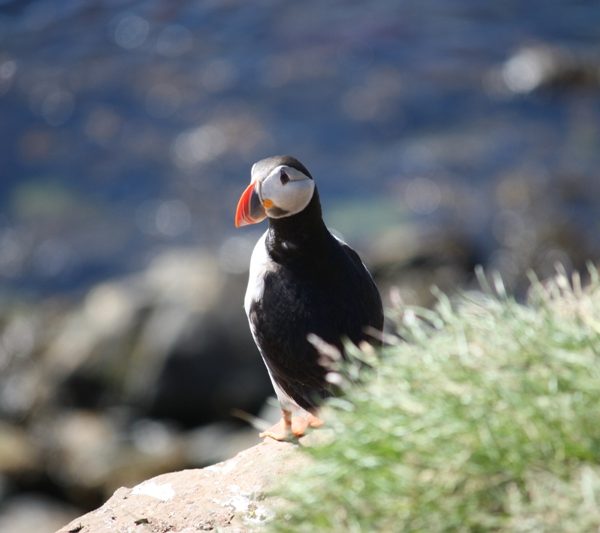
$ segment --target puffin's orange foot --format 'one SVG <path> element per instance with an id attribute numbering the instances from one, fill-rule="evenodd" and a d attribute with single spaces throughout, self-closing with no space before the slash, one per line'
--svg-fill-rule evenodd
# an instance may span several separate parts
<path id="1" fill-rule="evenodd" d="M 305 414 L 297 416 L 292 417 L 292 432 L 295 437 L 299 437 L 303 436 L 308 428 L 317 428 L 322 426 L 324 422 L 316 416 L 310 413 L 305 413 Z"/>
<path id="2" fill-rule="evenodd" d="M 268 437 L 278 441 L 285 441 L 290 439 L 291 435 L 290 429 L 283 418 L 281 420 L 270 428 L 260 433 L 259 436 L 261 438 L 266 438 Z"/>
<path id="3" fill-rule="evenodd" d="M 308 413 L 306 417 L 308 421 L 308 425 L 312 428 L 318 428 L 324 425 L 324 421 L 316 416 L 310 413 Z"/>
<path id="4" fill-rule="evenodd" d="M 323 421 L 311 413 L 306 413 L 302 415 L 292 416 L 288 411 L 282 411 L 283 417 L 279 422 L 267 430 L 259 434 L 260 438 L 269 437 L 279 441 L 289 440 L 291 438 L 300 438 L 305 434 L 308 428 L 317 428 L 323 426 Z"/>

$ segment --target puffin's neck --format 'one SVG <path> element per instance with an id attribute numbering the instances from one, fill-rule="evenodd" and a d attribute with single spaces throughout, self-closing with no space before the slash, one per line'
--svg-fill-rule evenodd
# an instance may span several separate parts
<path id="1" fill-rule="evenodd" d="M 323 221 L 321 207 L 318 192 L 315 187 L 313 196 L 305 209 L 294 215 L 276 219 L 269 219 L 269 227 L 266 244 L 270 255 L 276 260 L 280 261 L 304 256 L 311 251 L 317 252 L 332 237 Z"/>

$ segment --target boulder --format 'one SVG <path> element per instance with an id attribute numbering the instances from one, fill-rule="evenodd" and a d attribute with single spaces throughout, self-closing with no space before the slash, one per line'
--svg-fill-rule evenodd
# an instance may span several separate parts
<path id="1" fill-rule="evenodd" d="M 253 525 L 259 525 L 271 516 L 271 507 L 276 497 L 268 494 L 276 485 L 299 469 L 309 460 L 307 456 L 296 452 L 298 445 L 285 442 L 276 442 L 268 439 L 223 462 L 201 469 L 192 469 L 163 474 L 145 481 L 131 488 L 121 488 L 101 507 L 74 520 L 59 530 L 58 533 L 107 533 L 115 531 L 176 532 L 209 531 L 245 531 Z"/>

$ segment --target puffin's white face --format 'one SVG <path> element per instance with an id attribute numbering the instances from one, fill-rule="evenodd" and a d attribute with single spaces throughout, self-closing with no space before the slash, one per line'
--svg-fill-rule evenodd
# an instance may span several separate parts
<path id="1" fill-rule="evenodd" d="M 267 215 L 272 218 L 281 218 L 298 213 L 304 209 L 311 200 L 314 190 L 314 181 L 300 171 L 292 167 L 281 165 L 271 171 L 266 178 L 256 181 L 256 190 Z"/>
<path id="2" fill-rule="evenodd" d="M 251 177 L 251 183 L 242 195 L 238 204 L 235 219 L 236 227 L 259 222 L 268 216 L 270 218 L 284 218 L 301 212 L 309 203 L 313 195 L 315 187 L 313 179 L 294 167 L 283 165 L 276 166 L 265 175 L 262 171 L 263 169 L 256 164 L 252 166 Z"/>

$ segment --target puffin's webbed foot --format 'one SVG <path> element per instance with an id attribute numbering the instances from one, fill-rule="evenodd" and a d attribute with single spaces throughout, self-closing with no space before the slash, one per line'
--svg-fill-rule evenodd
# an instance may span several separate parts
<path id="1" fill-rule="evenodd" d="M 310 413 L 306 413 L 302 415 L 292 416 L 291 412 L 282 409 L 282 419 L 275 425 L 259 434 L 261 438 L 269 437 L 278 441 L 284 441 L 302 437 L 306 432 L 308 428 L 317 428 L 323 426 L 323 421 L 316 416 Z"/>

